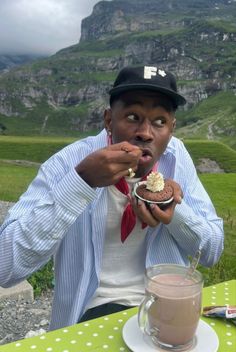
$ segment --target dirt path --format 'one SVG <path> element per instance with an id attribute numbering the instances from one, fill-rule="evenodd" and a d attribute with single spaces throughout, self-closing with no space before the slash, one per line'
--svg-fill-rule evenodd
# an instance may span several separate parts
<path id="1" fill-rule="evenodd" d="M 10 164 L 16 165 L 29 166 L 34 166 L 38 167 L 42 164 L 39 163 L 25 160 L 12 160 L 4 159 L 0 159 L 0 162 Z"/>

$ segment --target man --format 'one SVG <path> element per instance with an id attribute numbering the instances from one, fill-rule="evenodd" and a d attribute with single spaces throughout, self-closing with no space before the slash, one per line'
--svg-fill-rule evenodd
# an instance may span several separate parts
<path id="1" fill-rule="evenodd" d="M 218 261 L 223 248 L 223 237 L 222 220 L 217 217 L 213 205 L 198 178 L 191 159 L 182 142 L 172 136 L 175 125 L 175 111 L 178 106 L 184 104 L 185 100 L 177 91 L 175 79 L 173 75 L 157 67 L 144 66 L 133 68 L 124 68 L 118 75 L 113 87 L 110 91 L 110 108 L 104 112 L 105 129 L 95 137 L 89 137 L 68 146 L 53 156 L 42 165 L 37 176 L 15 206 L 11 210 L 1 229 L 0 240 L 0 284 L 4 287 L 16 284 L 40 268 L 54 255 L 55 263 L 55 290 L 52 313 L 51 329 L 59 328 L 71 324 L 139 304 L 143 297 L 144 289 L 143 277 L 146 267 L 159 263 L 174 263 L 189 266 L 188 258 L 201 249 L 201 263 L 209 267 Z M 171 179 L 174 190 L 174 202 L 163 211 L 156 204 L 148 208 L 144 203 L 133 198 L 131 193 L 134 182 L 146 177 L 150 171 L 156 169 L 163 174 L 165 178 Z"/>

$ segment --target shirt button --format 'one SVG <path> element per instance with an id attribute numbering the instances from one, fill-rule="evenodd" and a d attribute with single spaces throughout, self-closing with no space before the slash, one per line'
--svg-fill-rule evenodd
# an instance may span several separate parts
<path id="1" fill-rule="evenodd" d="M 58 239 L 60 237 L 59 233 L 53 233 L 52 236 L 53 239 Z"/>

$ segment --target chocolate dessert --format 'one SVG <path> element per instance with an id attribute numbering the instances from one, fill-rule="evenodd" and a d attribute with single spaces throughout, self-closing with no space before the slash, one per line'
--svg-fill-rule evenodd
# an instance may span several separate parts
<path id="1" fill-rule="evenodd" d="M 140 199 L 145 201 L 149 203 L 156 203 L 161 206 L 168 204 L 173 200 L 173 189 L 170 181 L 164 179 L 161 173 L 156 172 L 152 172 L 147 178 L 147 181 L 143 181 L 138 183 L 135 188 L 135 195 Z"/>

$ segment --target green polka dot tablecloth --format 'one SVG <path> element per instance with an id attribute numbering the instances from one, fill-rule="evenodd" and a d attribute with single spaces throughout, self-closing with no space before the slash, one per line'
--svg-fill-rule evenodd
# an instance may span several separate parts
<path id="1" fill-rule="evenodd" d="M 124 325 L 128 319 L 138 312 L 136 307 L 128 310 L 102 317 L 72 326 L 47 333 L 36 337 L 20 340 L 0 347 L 0 352 L 86 352 L 90 351 L 117 352 L 130 352 L 122 338 L 122 330 Z M 203 289 L 203 306 L 216 305 L 225 305 L 227 304 L 236 305 L 236 280 L 232 280 L 212 286 Z M 217 318 L 205 318 L 201 318 L 210 325 L 215 331 L 219 338 L 219 347 L 218 352 L 236 352 L 236 326 L 226 320 Z"/>

